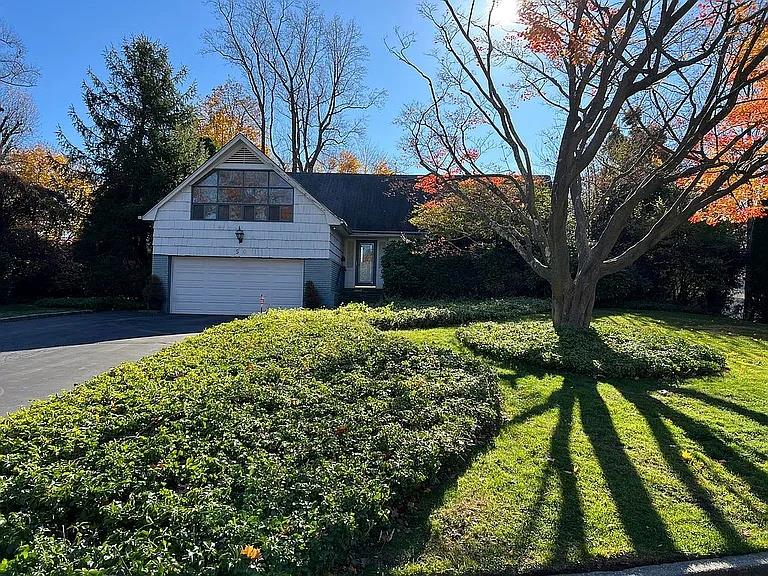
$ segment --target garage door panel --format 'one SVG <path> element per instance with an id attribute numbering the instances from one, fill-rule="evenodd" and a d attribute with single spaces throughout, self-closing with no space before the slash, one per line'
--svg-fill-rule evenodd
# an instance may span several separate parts
<path id="1" fill-rule="evenodd" d="M 259 311 L 260 307 L 259 299 L 263 293 L 266 308 L 287 307 L 301 307 L 303 297 L 303 260 L 203 257 L 174 257 L 172 261 L 170 305 L 171 313 L 194 313 L 243 315 Z"/>

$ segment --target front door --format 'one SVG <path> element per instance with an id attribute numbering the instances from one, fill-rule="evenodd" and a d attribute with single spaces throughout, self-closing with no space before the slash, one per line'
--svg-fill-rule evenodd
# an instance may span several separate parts
<path id="1" fill-rule="evenodd" d="M 376 286 L 376 241 L 358 241 L 356 253 L 355 280 L 356 286 Z"/>

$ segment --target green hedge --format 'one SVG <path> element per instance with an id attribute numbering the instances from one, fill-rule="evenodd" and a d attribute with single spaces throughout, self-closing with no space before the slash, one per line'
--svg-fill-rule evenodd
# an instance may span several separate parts
<path id="1" fill-rule="evenodd" d="M 728 306 L 733 289 L 738 287 L 744 262 L 743 227 L 726 223 L 714 227 L 704 223 L 686 223 L 627 269 L 600 279 L 596 296 L 598 305 L 623 306 L 627 302 L 653 302 L 687 310 L 720 313 Z M 486 243 L 463 242 L 463 249 L 428 238 L 396 241 L 388 244 L 382 255 L 382 273 L 387 292 L 395 296 L 416 298 L 473 297 L 549 297 L 550 289 L 546 281 L 540 279 L 508 243 L 498 240 Z M 616 251 L 621 251 L 639 240 L 646 234 L 648 222 L 640 217 L 624 234 Z"/>
<path id="2" fill-rule="evenodd" d="M 399 300 L 384 306 L 372 307 L 362 304 L 351 304 L 339 309 L 344 313 L 352 313 L 362 314 L 373 326 L 382 330 L 394 330 L 451 326 L 458 326 L 474 322 L 491 320 L 500 321 L 515 319 L 523 315 L 550 312 L 550 302 L 546 300 L 527 298 L 508 298 L 506 299 L 469 300 L 430 300 L 426 301 L 412 300 Z"/>
<path id="3" fill-rule="evenodd" d="M 66 308 L 101 311 L 114 310 L 137 310 L 144 309 L 145 305 L 137 298 L 133 298 L 120 296 L 107 296 L 105 297 L 73 297 L 47 298 L 36 301 L 35 305 L 45 308 Z"/>
<path id="4" fill-rule="evenodd" d="M 688 377 L 696 375 L 721 373 L 725 368 L 725 358 L 713 349 L 654 331 L 638 332 L 636 328 L 597 326 L 586 331 L 563 329 L 555 330 L 549 321 L 532 320 L 506 324 L 480 323 L 457 330 L 457 338 L 471 350 L 498 361 L 512 363 L 523 363 L 572 372 L 617 377 Z"/>
<path id="5" fill-rule="evenodd" d="M 347 558 L 348 549 L 378 535 L 397 507 L 414 498 L 450 467 L 460 464 L 497 429 L 501 405 L 496 380 L 486 367 L 448 351 L 427 349 L 377 331 L 358 315 L 331 312 L 283 311 L 217 326 L 141 361 L 121 365 L 49 401 L 39 402 L 0 421 L 0 574 L 62 576 L 80 575 L 319 574 Z"/>
<path id="6" fill-rule="evenodd" d="M 463 298 L 541 296 L 549 296 L 549 287 L 507 243 L 499 242 L 488 245 L 471 245 L 462 250 L 450 249 L 444 246 L 440 249 L 423 240 L 399 240 L 388 243 L 381 257 L 382 273 L 387 292 L 393 295 L 409 298 L 434 298 L 457 297 Z"/>

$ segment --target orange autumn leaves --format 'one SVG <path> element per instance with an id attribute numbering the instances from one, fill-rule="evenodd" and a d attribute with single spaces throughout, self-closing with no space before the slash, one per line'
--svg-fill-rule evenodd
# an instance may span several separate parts
<path id="1" fill-rule="evenodd" d="M 596 45 L 604 33 L 595 22 L 606 20 L 589 18 L 600 10 L 604 12 L 603 16 L 611 14 L 613 10 L 600 8 L 597 4 L 588 0 L 584 2 L 569 2 L 545 0 L 521 0 L 519 7 L 520 21 L 524 26 L 519 36 L 525 41 L 531 51 L 545 56 L 551 61 L 566 60 L 573 64 L 585 64 L 594 61 L 597 56 L 595 51 Z"/>
<path id="2" fill-rule="evenodd" d="M 418 179 L 417 190 L 424 196 L 418 199 L 410 221 L 418 228 L 437 235 L 455 239 L 464 237 L 485 238 L 492 234 L 480 214 L 494 214 L 497 226 L 506 227 L 518 224 L 531 209 L 524 199 L 524 182 L 518 174 L 504 174 L 477 176 L 454 175 L 427 175 Z M 547 212 L 549 181 L 537 175 L 533 181 L 536 208 L 541 212 Z"/>
<path id="3" fill-rule="evenodd" d="M 198 111 L 199 121 L 199 133 L 202 138 L 208 138 L 218 149 L 238 134 L 243 134 L 254 142 L 260 142 L 260 132 L 251 115 L 256 111 L 257 105 L 248 97 L 242 93 L 242 88 L 231 82 L 214 88 L 212 92 L 201 104 Z"/>
<path id="4" fill-rule="evenodd" d="M 762 77 L 768 72 L 768 64 L 764 63 L 752 72 L 753 83 L 750 90 L 716 128 L 704 137 L 699 147 L 687 160 L 685 167 L 693 167 L 692 175 L 677 182 L 680 187 L 690 186 L 691 196 L 711 194 L 713 185 L 720 190 L 734 188 L 727 195 L 714 201 L 693 216 L 692 221 L 713 224 L 724 221 L 739 223 L 768 215 L 768 169 L 759 168 L 756 175 L 745 179 L 741 170 L 733 170 L 765 137 L 768 130 L 768 79 Z M 614 30 L 605 29 L 621 3 L 604 0 L 520 0 L 519 15 L 523 27 L 519 34 L 529 50 L 546 58 L 558 69 L 566 65 L 578 67 L 592 65 L 601 57 L 602 41 L 606 36 L 614 35 Z M 733 62 L 738 62 L 762 50 L 768 41 L 768 30 L 761 30 L 757 39 L 750 31 L 754 29 L 746 25 L 741 28 L 743 37 L 732 39 L 734 48 Z M 709 23 L 722 16 L 721 7 L 715 0 L 703 0 L 698 7 L 697 17 L 690 22 L 690 32 L 694 33 L 702 26 L 702 34 L 707 32 Z M 754 5 L 746 1 L 736 7 L 738 17 L 747 22 Z M 681 115 L 679 122 L 685 125 L 690 119 Z M 757 154 L 765 154 L 768 150 L 758 149 Z M 616 27 L 615 32 L 620 33 L 621 28 Z"/>
<path id="5" fill-rule="evenodd" d="M 723 121 L 705 140 L 705 150 L 710 158 L 721 154 L 726 162 L 734 160 L 747 152 L 764 138 L 768 129 L 768 78 L 762 76 L 768 73 L 768 64 L 764 63 L 752 73 L 756 80 L 752 87 L 751 93 L 743 98 Z M 694 215 L 692 222 L 705 222 L 713 225 L 723 221 L 742 223 L 754 218 L 768 216 L 768 173 L 762 168 L 757 177 L 739 186 L 728 195 L 715 201 Z M 697 187 L 707 186 L 717 179 L 723 168 L 713 168 L 706 172 Z M 763 48 L 768 41 L 768 31 L 764 31 L 755 44 L 749 47 L 754 51 Z M 733 176 L 725 185 L 738 183 Z"/>
<path id="6" fill-rule="evenodd" d="M 250 545 L 246 545 L 241 551 L 241 556 L 246 559 L 252 562 L 257 562 L 262 560 L 263 558 L 261 550 Z"/>

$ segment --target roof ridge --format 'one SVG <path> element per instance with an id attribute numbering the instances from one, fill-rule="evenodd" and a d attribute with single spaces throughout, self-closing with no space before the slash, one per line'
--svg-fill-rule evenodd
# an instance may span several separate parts
<path id="1" fill-rule="evenodd" d="M 389 174 L 367 173 L 330 172 L 286 172 L 293 176 L 299 175 L 297 176 L 307 175 L 311 176 L 318 175 L 351 176 L 371 176 L 397 178 L 417 178 L 427 176 L 424 174 Z"/>

